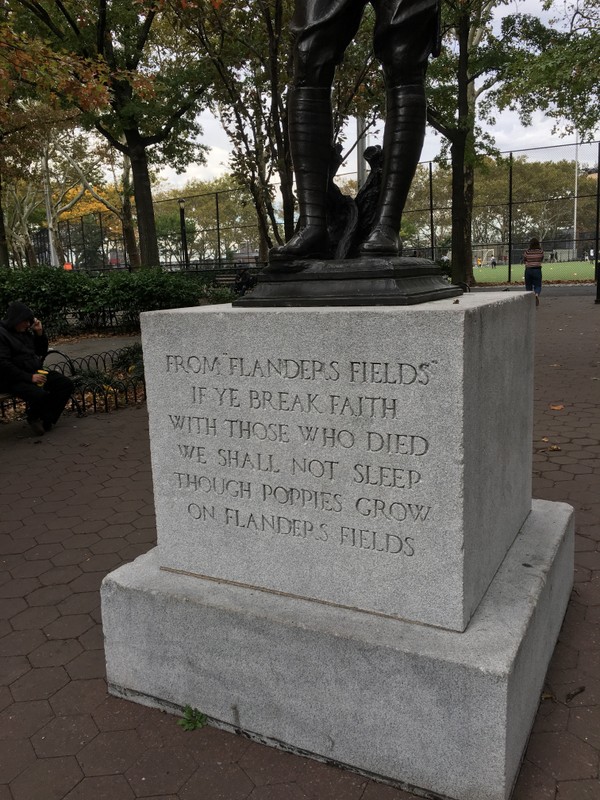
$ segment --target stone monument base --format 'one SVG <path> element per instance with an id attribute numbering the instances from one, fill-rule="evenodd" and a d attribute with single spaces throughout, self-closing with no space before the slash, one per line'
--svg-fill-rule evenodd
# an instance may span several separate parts
<path id="1" fill-rule="evenodd" d="M 155 550 L 106 576 L 101 590 L 109 689 L 113 694 L 172 711 L 189 705 L 202 711 L 217 725 L 285 749 L 342 765 L 396 785 L 455 800 L 508 800 L 534 719 L 546 671 L 568 602 L 572 583 L 573 547 L 573 510 L 564 504 L 534 501 L 532 510 L 464 633 L 450 631 L 219 581 L 196 578 L 160 569 Z"/>

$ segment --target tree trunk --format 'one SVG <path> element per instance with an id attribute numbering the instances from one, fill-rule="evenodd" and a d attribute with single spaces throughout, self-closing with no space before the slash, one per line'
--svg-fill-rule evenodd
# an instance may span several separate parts
<path id="1" fill-rule="evenodd" d="M 122 214 L 121 219 L 123 232 L 124 244 L 128 262 L 131 269 L 137 270 L 141 267 L 140 255 L 136 237 L 131 200 L 132 189 L 131 180 L 131 166 L 129 157 L 123 153 L 122 187 L 123 187 L 121 202 Z"/>
<path id="2" fill-rule="evenodd" d="M 146 150 L 141 142 L 137 131 L 127 131 L 125 135 L 128 146 L 131 165 L 136 209 L 141 263 L 142 267 L 155 267 L 160 265 L 151 184 Z"/>
<path id="3" fill-rule="evenodd" d="M 4 213 L 2 202 L 2 192 L 1 175 L 0 178 L 0 269 L 10 269 L 10 257 L 7 240 Z"/>
<path id="4" fill-rule="evenodd" d="M 39 265 L 35 250 L 31 241 L 28 236 L 25 243 L 25 255 L 28 268 L 37 268 Z"/>
<path id="5" fill-rule="evenodd" d="M 467 284 L 467 246 L 465 234 L 465 221 L 466 213 L 464 187 L 465 144 L 466 134 L 458 131 L 452 138 L 451 147 L 452 181 L 452 225 L 451 270 L 452 282 L 456 284 Z"/>

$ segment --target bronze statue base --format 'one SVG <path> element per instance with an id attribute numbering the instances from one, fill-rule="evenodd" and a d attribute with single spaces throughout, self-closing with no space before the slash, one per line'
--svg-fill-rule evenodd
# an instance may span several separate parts
<path id="1" fill-rule="evenodd" d="M 304 260 L 274 261 L 259 274 L 257 287 L 232 303 L 234 307 L 354 306 L 381 305 L 410 305 L 457 296 L 463 293 L 461 288 L 447 282 L 440 268 L 427 259 L 400 257 L 370 257 L 353 259 L 333 260 L 308 259 Z"/>

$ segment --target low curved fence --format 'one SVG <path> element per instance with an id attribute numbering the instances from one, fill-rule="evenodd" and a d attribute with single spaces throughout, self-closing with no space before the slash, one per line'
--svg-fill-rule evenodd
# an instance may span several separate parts
<path id="1" fill-rule="evenodd" d="M 61 353 L 54 353 L 51 361 L 46 362 L 50 369 L 58 371 L 72 379 L 75 387 L 71 399 L 71 409 L 79 415 L 90 413 L 107 413 L 127 406 L 138 405 L 146 400 L 146 396 L 141 344 L 77 358 L 70 358 Z M 13 417 L 18 419 L 25 411 L 25 403 L 13 397 L 0 401 L 0 416 L 5 419 Z"/>

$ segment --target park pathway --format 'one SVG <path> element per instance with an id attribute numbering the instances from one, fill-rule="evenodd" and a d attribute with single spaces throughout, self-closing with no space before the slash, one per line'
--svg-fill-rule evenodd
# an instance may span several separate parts
<path id="1" fill-rule="evenodd" d="M 106 691 L 99 589 L 104 574 L 154 546 L 155 535 L 146 410 L 145 406 L 80 418 L 66 414 L 53 433 L 37 439 L 21 421 L 0 426 L 0 800 L 336 800 L 410 800 L 415 795 L 325 764 L 278 751 L 213 728 L 185 733 L 171 715 L 108 696 Z M 591 293 L 574 296 L 544 295 L 537 313 L 534 454 L 534 496 L 569 503 L 576 508 L 575 587 L 550 668 L 513 800 L 600 800 L 600 309 Z M 113 349 L 110 343 L 99 340 L 95 351 Z"/>

